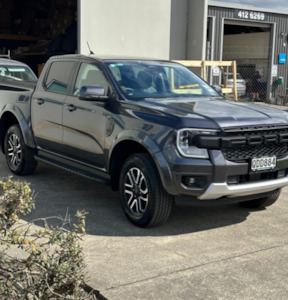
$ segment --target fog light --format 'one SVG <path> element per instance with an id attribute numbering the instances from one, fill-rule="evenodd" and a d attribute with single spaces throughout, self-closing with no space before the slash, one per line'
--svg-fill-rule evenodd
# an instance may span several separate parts
<path id="1" fill-rule="evenodd" d="M 196 180 L 195 178 L 191 177 L 186 177 L 185 180 L 185 184 L 190 186 L 194 184 L 195 184 Z"/>
<path id="2" fill-rule="evenodd" d="M 206 183 L 206 178 L 202 176 L 196 176 L 198 177 L 192 176 L 183 176 L 182 178 L 182 182 L 185 186 L 189 187 L 198 188 L 203 188 Z"/>
<path id="3" fill-rule="evenodd" d="M 239 183 L 239 176 L 229 176 L 227 180 L 228 185 L 237 184 Z"/>
<path id="4" fill-rule="evenodd" d="M 284 178 L 286 175 L 286 169 L 282 169 L 284 170 L 279 170 L 277 176 L 277 178 Z"/>

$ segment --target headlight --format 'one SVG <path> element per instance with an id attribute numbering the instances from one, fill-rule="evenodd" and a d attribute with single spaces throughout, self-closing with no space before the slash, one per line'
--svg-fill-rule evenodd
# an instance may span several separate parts
<path id="1" fill-rule="evenodd" d="M 185 157 L 208 159 L 209 157 L 207 149 L 201 148 L 199 148 L 193 145 L 193 141 L 195 136 L 200 134 L 203 135 L 215 135 L 216 131 L 214 130 L 193 129 L 189 129 L 185 128 L 187 129 L 182 129 L 177 131 L 177 148 L 181 155 Z"/>

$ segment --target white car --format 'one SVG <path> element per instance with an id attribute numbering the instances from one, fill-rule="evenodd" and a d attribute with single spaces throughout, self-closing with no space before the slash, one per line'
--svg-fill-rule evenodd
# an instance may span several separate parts
<path id="1" fill-rule="evenodd" d="M 242 78 L 241 74 L 239 73 L 237 73 L 237 92 L 238 96 L 242 96 L 246 94 L 246 80 Z M 227 83 L 227 87 L 232 88 L 233 88 L 234 84 L 233 79 L 233 74 L 231 73 L 226 74 L 228 75 Z"/>
<path id="2" fill-rule="evenodd" d="M 0 82 L 6 81 L 22 81 L 37 82 L 37 77 L 32 70 L 28 65 L 19 61 L 14 60 L 5 58 L 0 58 Z"/>

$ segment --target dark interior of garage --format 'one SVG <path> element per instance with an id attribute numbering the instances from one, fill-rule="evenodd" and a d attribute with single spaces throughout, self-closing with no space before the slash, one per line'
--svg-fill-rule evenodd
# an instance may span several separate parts
<path id="1" fill-rule="evenodd" d="M 224 35 L 229 34 L 235 34 L 250 33 L 261 32 L 265 32 L 270 31 L 270 28 L 264 28 L 255 26 L 243 26 L 237 25 L 225 24 L 224 29 Z"/>
<path id="2" fill-rule="evenodd" d="M 247 22 L 247 26 L 238 24 L 224 24 L 224 42 L 225 46 L 223 50 L 224 55 L 229 55 L 229 59 L 235 59 L 237 62 L 237 71 L 239 78 L 237 76 L 237 80 L 241 84 L 242 80 L 246 85 L 245 96 L 249 98 L 253 94 L 252 90 L 257 90 L 257 99 L 262 100 L 266 99 L 267 87 L 267 82 L 269 75 L 269 62 L 270 52 L 269 45 L 263 44 L 263 40 L 267 41 L 267 36 L 269 40 L 269 37 L 271 30 L 270 26 L 265 27 L 251 24 Z M 257 88 L 255 83 L 253 84 L 256 72 L 260 73 L 257 82 Z M 230 37 L 229 42 L 225 43 L 226 37 Z M 235 46 L 236 40 L 244 42 L 237 42 Z M 253 35 L 253 39 L 248 37 Z M 232 38 L 233 35 L 236 38 Z"/>
<path id="3" fill-rule="evenodd" d="M 226 34 L 227 35 L 232 35 L 247 34 L 254 33 L 269 32 L 271 28 L 264 28 L 255 26 L 243 26 L 239 25 L 225 24 L 224 27 L 224 38 Z M 241 63 L 243 64 L 238 65 L 238 71 L 244 79 L 248 80 L 246 79 L 252 78 L 256 70 L 256 65 L 247 63 L 245 64 Z M 249 58 L 249 50 L 247 53 L 247 61 Z M 257 47 L 257 44 L 255 44 L 255 47 Z"/>
<path id="4" fill-rule="evenodd" d="M 36 74 L 39 74 L 43 65 L 50 56 L 54 55 L 75 53 L 77 50 L 77 0 L 30 0 L 26 1 L 20 0 L 0 0 L 0 55 L 9 57 L 27 63 L 33 69 Z"/>

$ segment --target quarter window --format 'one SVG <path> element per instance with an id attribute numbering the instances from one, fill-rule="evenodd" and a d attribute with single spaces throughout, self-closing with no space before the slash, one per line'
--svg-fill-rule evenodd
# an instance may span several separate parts
<path id="1" fill-rule="evenodd" d="M 67 93 L 68 83 L 71 72 L 74 65 L 74 62 L 64 61 L 60 62 L 53 62 L 51 66 L 47 77 L 44 83 L 45 87 L 50 91 L 52 91 L 60 93 Z"/>

